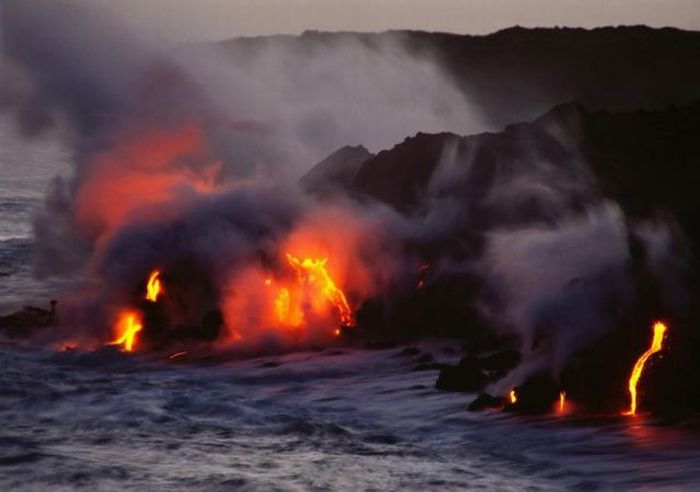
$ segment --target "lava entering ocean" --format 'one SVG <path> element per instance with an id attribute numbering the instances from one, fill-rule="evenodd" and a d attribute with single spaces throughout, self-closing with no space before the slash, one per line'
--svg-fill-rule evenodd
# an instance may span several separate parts
<path id="1" fill-rule="evenodd" d="M 294 281 L 289 281 L 284 274 L 280 280 L 275 281 L 270 277 L 266 278 L 264 282 L 265 286 L 275 292 L 272 305 L 276 318 L 280 325 L 299 330 L 308 322 L 307 318 L 315 313 L 319 314 L 324 312 L 329 304 L 338 312 L 338 324 L 344 327 L 354 327 L 354 316 L 343 290 L 338 287 L 332 278 L 327 268 L 328 258 L 314 258 L 306 257 L 302 259 L 287 252 L 286 256 L 286 264 L 292 268 Z M 333 327 L 333 334 L 337 336 L 341 333 L 339 327 Z"/>
<path id="2" fill-rule="evenodd" d="M 644 369 L 645 364 L 650 357 L 662 349 L 664 336 L 667 330 L 666 324 L 660 321 L 656 321 L 653 326 L 653 338 L 650 346 L 637 360 L 634 366 L 628 382 L 628 388 L 630 395 L 630 405 L 629 410 L 623 412 L 623 415 L 634 416 L 637 411 L 637 385 Z"/>
<path id="3" fill-rule="evenodd" d="M 115 328 L 117 334 L 115 338 L 109 345 L 121 345 L 124 351 L 129 352 L 134 351 L 137 346 L 137 334 L 142 331 L 144 326 L 142 313 L 135 309 L 130 308 L 122 310 L 119 314 Z M 160 279 L 160 270 L 156 269 L 149 276 L 146 286 L 145 300 L 155 304 L 163 291 Z"/>
<path id="4" fill-rule="evenodd" d="M 143 328 L 140 315 L 138 312 L 131 310 L 125 310 L 120 313 L 116 327 L 118 335 L 116 339 L 109 344 L 112 345 L 121 345 L 126 352 L 131 352 L 134 350 L 137 340 L 136 336 Z"/>
<path id="5" fill-rule="evenodd" d="M 76 131 L 68 143 L 74 163 L 71 179 L 58 180 L 36 224 L 37 273 L 52 275 L 73 272 L 86 278 L 73 297 L 61 301 L 61 316 L 41 310 L 22 312 L 7 321 L 18 336 L 29 336 L 28 322 L 60 328 L 44 335 L 93 346 L 109 343 L 127 352 L 161 350 L 196 353 L 199 347 L 256 353 L 324 346 L 345 332 L 370 338 L 447 337 L 463 341 L 465 362 L 450 368 L 440 361 L 422 362 L 421 369 L 458 374 L 445 384 L 467 392 L 493 388 L 500 406 L 510 401 L 518 411 L 569 412 L 577 408 L 619 413 L 628 367 L 616 365 L 613 378 L 605 365 L 629 344 L 628 329 L 649 314 L 638 306 L 677 317 L 674 298 L 687 289 L 681 234 L 664 219 L 629 216 L 631 210 L 655 210 L 654 203 L 623 202 L 614 198 L 640 195 L 615 188 L 626 179 L 600 173 L 624 171 L 588 157 L 623 156 L 634 138 L 600 138 L 599 120 L 623 137 L 629 134 L 621 116 L 595 115 L 578 106 L 562 106 L 514 131 L 469 136 L 434 122 L 387 131 L 416 97 L 390 98 L 400 113 L 375 112 L 365 121 L 347 126 L 365 89 L 377 94 L 364 109 L 373 109 L 395 88 L 417 80 L 420 95 L 426 86 L 420 76 L 431 64 L 421 56 L 408 73 L 371 82 L 359 92 L 337 93 L 337 84 L 322 85 L 314 61 L 283 56 L 259 65 L 282 75 L 269 84 L 248 73 L 258 62 L 225 68 L 217 56 L 191 59 L 192 53 L 127 50 L 93 67 L 103 53 L 120 53 L 108 44 L 93 52 L 75 48 L 102 43 L 75 43 L 55 31 L 55 42 L 34 53 L 33 41 L 60 24 L 41 26 L 28 19 L 2 31 L 31 82 L 26 92 L 38 91 L 22 120 L 45 108 Z M 638 359 L 629 380 L 630 416 L 637 411 L 637 386 L 648 358 L 662 348 L 664 325 L 650 348 Z M 347 66 L 333 57 L 327 75 L 341 83 Z M 383 64 L 413 59 L 395 54 L 393 43 Z M 665 127 L 676 128 L 680 112 L 673 111 Z M 384 65 L 371 54 L 372 73 Z M 303 105 L 293 97 L 298 88 L 306 95 Z M 341 147 L 349 143 L 364 143 L 372 149 Z M 675 335 L 694 323 L 682 322 L 673 330 Z M 442 99 L 436 108 L 457 107 Z M 339 151 L 319 162 L 334 147 Z"/>
<path id="6" fill-rule="evenodd" d="M 562 390 L 559 394 L 559 398 L 558 409 L 559 413 L 564 413 L 564 412 L 566 408 L 566 392 Z"/>
<path id="7" fill-rule="evenodd" d="M 339 312 L 341 325 L 350 327 L 354 325 L 353 313 L 350 308 L 346 297 L 343 291 L 337 287 L 330 276 L 326 267 L 327 258 L 319 259 L 305 258 L 301 260 L 291 254 L 287 254 L 286 257 L 292 267 L 296 270 L 300 284 L 306 284 L 317 287 L 323 297 L 332 304 Z"/>

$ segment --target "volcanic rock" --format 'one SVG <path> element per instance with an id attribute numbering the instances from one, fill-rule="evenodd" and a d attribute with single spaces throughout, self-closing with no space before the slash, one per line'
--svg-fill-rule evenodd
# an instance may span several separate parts
<path id="1" fill-rule="evenodd" d="M 696 243 L 700 242 L 700 197 L 690 183 L 700 183 L 700 101 L 688 106 L 655 111 L 638 111 L 630 113 L 587 112 L 579 103 L 559 105 L 533 122 L 508 126 L 504 132 L 463 137 L 450 134 L 418 134 L 364 162 L 352 183 L 352 189 L 356 192 L 391 205 L 402 212 L 412 214 L 424 208 L 429 197 L 429 187 L 445 148 L 453 148 L 453 160 L 470 172 L 462 178 L 454 180 L 449 189 L 442 191 L 464 201 L 471 219 L 470 230 L 476 232 L 499 226 L 521 226 L 555 221 L 562 210 L 583 210 L 587 204 L 600 199 L 597 188 L 586 184 L 584 177 L 578 175 L 582 158 L 588 164 L 604 196 L 618 201 L 625 213 L 635 218 L 650 218 L 658 209 L 673 212 L 683 229 Z M 544 161 L 548 162 L 563 176 L 569 176 L 583 187 L 566 190 L 566 202 L 553 207 L 541 196 L 532 195 L 527 203 L 490 202 L 482 199 L 498 178 L 499 169 L 510 169 L 515 162 L 522 171 L 539 166 Z"/>
<path id="2" fill-rule="evenodd" d="M 461 359 L 458 365 L 454 366 L 448 366 L 442 369 L 435 384 L 436 388 L 445 390 L 469 392 L 482 390 L 487 381 L 487 377 L 481 369 L 478 359 L 472 356 L 468 356 Z"/>
<path id="3" fill-rule="evenodd" d="M 333 46 L 353 45 L 376 49 L 382 46 L 404 46 L 407 51 L 437 62 L 466 94 L 482 108 L 489 108 L 478 115 L 495 129 L 516 121 L 527 120 L 566 100 L 576 99 L 589 108 L 627 111 L 638 108 L 661 108 L 670 104 L 685 105 L 697 97 L 700 84 L 700 33 L 670 28 L 656 29 L 644 26 L 621 26 L 590 29 L 574 28 L 531 28 L 513 27 L 486 35 L 468 35 L 411 31 L 391 31 L 380 33 L 339 33 L 308 31 L 299 36 L 267 36 L 252 38 L 239 38 L 221 42 L 221 48 L 232 55 L 233 62 L 263 56 L 272 48 L 295 55 L 301 54 L 306 57 L 328 56 Z"/>
<path id="4" fill-rule="evenodd" d="M 493 396 L 487 393 L 481 393 L 476 399 L 472 401 L 468 407 L 468 411 L 481 411 L 487 409 L 502 409 L 507 403 L 506 398 L 502 397 Z"/>
<path id="5" fill-rule="evenodd" d="M 489 374 L 490 378 L 495 378 L 497 379 L 503 376 L 518 365 L 521 359 L 520 353 L 517 350 L 507 349 L 484 356 L 480 357 L 478 361 L 480 368 Z"/>
<path id="6" fill-rule="evenodd" d="M 509 404 L 505 407 L 505 410 L 531 414 L 543 414 L 552 412 L 555 404 L 559 397 L 559 387 L 548 374 L 543 373 L 539 373 L 528 379 L 520 386 L 515 389 L 517 400 L 515 403 Z"/>
<path id="7" fill-rule="evenodd" d="M 323 196 L 329 195 L 343 189 L 347 190 L 364 162 L 374 156 L 363 145 L 353 147 L 348 145 L 336 151 L 317 164 L 301 178 L 300 183 L 306 191 Z"/>
<path id="8" fill-rule="evenodd" d="M 56 309 L 57 301 L 52 300 L 50 304 L 50 309 L 48 310 L 32 306 L 27 306 L 18 311 L 5 316 L 0 316 L 0 332 L 9 338 L 16 339 L 30 336 L 39 329 L 53 325 L 57 319 Z"/>

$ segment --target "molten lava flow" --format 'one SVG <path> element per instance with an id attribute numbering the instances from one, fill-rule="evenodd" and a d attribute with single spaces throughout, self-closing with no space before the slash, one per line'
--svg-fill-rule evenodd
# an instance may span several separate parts
<path id="1" fill-rule="evenodd" d="M 514 389 L 511 389 L 509 393 L 509 399 L 511 404 L 515 404 L 517 402 L 517 398 L 516 393 Z"/>
<path id="2" fill-rule="evenodd" d="M 562 413 L 565 411 L 566 397 L 566 392 L 564 391 L 560 391 L 559 396 L 559 412 Z"/>
<path id="3" fill-rule="evenodd" d="M 353 315 L 343 291 L 337 287 L 331 278 L 326 268 L 327 258 L 317 259 L 305 258 L 301 260 L 290 254 L 286 254 L 287 258 L 290 265 L 296 270 L 300 283 L 305 284 L 316 285 L 320 287 L 321 293 L 326 299 L 334 305 L 340 314 L 341 324 L 345 326 L 354 326 L 354 320 Z"/>
<path id="4" fill-rule="evenodd" d="M 658 321 L 653 324 L 653 337 L 651 345 L 648 350 L 643 353 L 636 362 L 630 376 L 628 386 L 631 400 L 629 410 L 623 413 L 623 415 L 636 415 L 637 403 L 637 385 L 647 360 L 651 356 L 662 349 L 663 343 L 663 337 L 668 327 L 662 322 Z"/>
<path id="5" fill-rule="evenodd" d="M 119 317 L 116 328 L 118 334 L 116 339 L 109 344 L 112 345 L 122 345 L 123 349 L 128 352 L 133 351 L 136 341 L 136 335 L 142 328 L 139 314 L 133 311 L 123 311 Z"/>
<path id="6" fill-rule="evenodd" d="M 146 299 L 152 302 L 157 302 L 158 296 L 162 293 L 162 289 L 161 282 L 159 278 L 160 272 L 159 270 L 154 270 L 151 274 L 148 280 L 147 285 Z"/>

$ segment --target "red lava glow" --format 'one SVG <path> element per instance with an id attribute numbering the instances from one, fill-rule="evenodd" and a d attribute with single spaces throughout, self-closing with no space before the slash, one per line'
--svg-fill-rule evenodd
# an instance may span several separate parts
<path id="1" fill-rule="evenodd" d="M 231 272 L 224 285 L 221 304 L 226 330 L 220 342 L 224 344 L 247 345 L 269 337 L 277 341 L 296 345 L 325 343 L 356 326 L 356 308 L 362 301 L 383 291 L 394 279 L 395 269 L 401 268 L 385 230 L 371 217 L 355 216 L 344 209 L 330 205 L 312 210 L 283 237 L 278 239 L 273 257 L 261 262 L 252 262 Z"/>
<path id="2" fill-rule="evenodd" d="M 128 352 L 132 352 L 136 346 L 137 338 L 137 333 L 141 331 L 142 326 L 140 314 L 131 310 L 125 310 L 120 313 L 116 326 L 116 337 L 109 345 L 121 345 L 123 350 Z"/>
<path id="3" fill-rule="evenodd" d="M 168 359 L 172 360 L 173 359 L 174 359 L 187 355 L 188 352 L 186 351 L 178 351 L 180 352 L 176 352 L 168 356 Z"/>
<path id="4" fill-rule="evenodd" d="M 154 216 L 144 213 L 145 207 L 173 202 L 183 190 L 190 189 L 199 192 L 214 191 L 220 167 L 217 163 L 208 163 L 204 147 L 203 130 L 197 122 L 191 122 L 169 129 L 131 131 L 123 133 L 108 150 L 93 156 L 93 162 L 76 198 L 76 222 L 85 233 L 97 238 L 123 224 L 128 220 L 163 219 L 166 212 L 159 210 Z"/>
<path id="5" fill-rule="evenodd" d="M 654 354 L 660 351 L 663 347 L 663 341 L 667 326 L 662 321 L 656 321 L 653 326 L 653 337 L 650 347 L 639 357 L 634 366 L 628 382 L 628 388 L 630 395 L 630 409 L 622 413 L 623 415 L 632 416 L 636 415 L 637 407 L 637 386 L 643 372 L 646 361 Z"/>
<path id="6" fill-rule="evenodd" d="M 511 404 L 515 404 L 517 401 L 517 397 L 515 389 L 511 389 L 509 393 L 509 400 Z"/>
<path id="7" fill-rule="evenodd" d="M 274 312 L 274 317 L 280 325 L 297 329 L 305 325 L 307 312 L 323 312 L 329 304 L 334 307 L 338 314 L 340 324 L 344 326 L 354 326 L 354 316 L 343 291 L 335 284 L 326 267 L 328 258 L 316 259 L 306 257 L 302 259 L 288 253 L 285 257 L 293 273 L 294 281 L 279 280 L 273 283 L 273 279 L 269 277 L 264 280 L 264 284 L 273 294 L 272 304 Z M 333 332 L 337 337 L 341 332 L 337 327 Z"/>
<path id="8" fill-rule="evenodd" d="M 300 302 L 292 302 L 290 292 L 287 287 L 281 287 L 274 301 L 274 306 L 277 319 L 281 324 L 293 327 L 298 327 L 304 322 L 304 316 Z"/>

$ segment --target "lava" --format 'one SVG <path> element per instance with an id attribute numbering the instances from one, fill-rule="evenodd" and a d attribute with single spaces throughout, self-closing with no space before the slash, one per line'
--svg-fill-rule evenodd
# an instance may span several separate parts
<path id="1" fill-rule="evenodd" d="M 289 290 L 285 287 L 282 287 L 274 301 L 276 314 L 279 321 L 281 323 L 297 327 L 303 323 L 304 317 L 301 307 L 296 303 L 292 303 Z"/>
<path id="2" fill-rule="evenodd" d="M 157 302 L 158 297 L 163 291 L 160 279 L 160 270 L 154 270 L 149 277 L 147 284 L 146 300 L 153 302 Z"/>
<path id="3" fill-rule="evenodd" d="M 662 321 L 656 321 L 653 326 L 653 337 L 651 345 L 638 359 L 635 364 L 629 379 L 628 387 L 630 395 L 630 409 L 622 414 L 632 416 L 636 415 L 637 405 L 637 385 L 643 371 L 646 361 L 654 354 L 662 349 L 663 345 L 663 340 L 667 327 Z"/>
<path id="4" fill-rule="evenodd" d="M 289 264 L 296 270 L 300 284 L 307 284 L 319 287 L 322 296 L 336 307 L 340 315 L 341 324 L 344 326 L 354 326 L 354 317 L 349 305 L 346 297 L 343 291 L 337 287 L 327 270 L 326 266 L 328 259 L 324 258 L 319 259 L 305 258 L 302 260 L 290 254 L 286 255 Z"/>
<path id="5" fill-rule="evenodd" d="M 110 342 L 110 345 L 121 345 L 124 350 L 128 352 L 132 352 L 136 343 L 136 334 L 141 331 L 142 326 L 139 314 L 134 311 L 128 310 L 124 310 L 120 315 L 117 323 L 116 328 L 118 334 L 114 341 Z"/>
<path id="6" fill-rule="evenodd" d="M 515 389 L 511 389 L 509 393 L 509 399 L 511 404 L 515 404 L 517 402 L 517 398 L 516 394 Z"/>
<path id="7" fill-rule="evenodd" d="M 559 404 L 558 408 L 560 413 L 564 413 L 566 406 L 566 392 L 562 390 L 559 394 Z"/>

